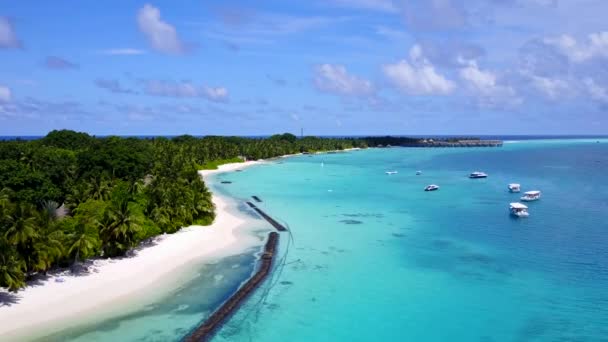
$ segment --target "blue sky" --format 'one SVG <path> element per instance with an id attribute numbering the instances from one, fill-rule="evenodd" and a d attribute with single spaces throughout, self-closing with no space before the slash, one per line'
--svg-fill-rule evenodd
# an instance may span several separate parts
<path id="1" fill-rule="evenodd" d="M 309 134 L 608 134 L 608 2 L 604 0 L 336 0 L 280 1 L 116 1 L 92 2 L 20 0 L 0 2 L 0 135 L 41 135 L 53 129 L 67 128 L 97 134 L 214 134 L 257 135 L 288 131 L 298 133 L 301 127 Z"/>

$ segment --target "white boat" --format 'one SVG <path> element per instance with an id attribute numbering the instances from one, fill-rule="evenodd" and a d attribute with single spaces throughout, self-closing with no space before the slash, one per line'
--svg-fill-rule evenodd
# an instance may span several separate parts
<path id="1" fill-rule="evenodd" d="M 422 173 L 422 171 L 416 171 L 416 175 L 421 175 Z"/>
<path id="2" fill-rule="evenodd" d="M 476 172 L 472 172 L 469 176 L 469 178 L 475 179 L 480 178 L 487 178 L 488 175 L 487 174 L 483 172 L 475 171 Z"/>
<path id="3" fill-rule="evenodd" d="M 518 217 L 527 217 L 529 216 L 528 207 L 525 205 L 521 203 L 516 202 L 514 203 L 510 203 L 510 211 L 511 215 Z"/>
<path id="4" fill-rule="evenodd" d="M 426 186 L 424 190 L 425 191 L 434 191 L 439 190 L 440 187 L 438 185 L 432 184 L 427 186 Z"/>
<path id="5" fill-rule="evenodd" d="M 523 195 L 520 199 L 522 201 L 535 201 L 540 199 L 541 195 L 541 191 L 536 190 L 534 191 L 529 191 L 524 193 L 524 197 Z"/>
<path id="6" fill-rule="evenodd" d="M 386 171 L 386 174 L 389 175 L 393 175 L 398 173 L 398 171 Z"/>
<path id="7" fill-rule="evenodd" d="M 512 183 L 508 185 L 508 188 L 511 193 L 519 193 L 520 191 L 520 184 L 516 183 Z"/>

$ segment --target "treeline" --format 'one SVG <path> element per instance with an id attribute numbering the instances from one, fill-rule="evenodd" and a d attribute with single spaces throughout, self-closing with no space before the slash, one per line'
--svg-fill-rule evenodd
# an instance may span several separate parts
<path id="1" fill-rule="evenodd" d="M 98 138 L 82 133 L 64 130 L 50 132 L 45 138 L 32 141 L 0 141 L 0 286 L 13 291 L 23 287 L 27 279 L 55 267 L 68 267 L 93 256 L 110 257 L 123 255 L 144 240 L 162 233 L 172 233 L 187 225 L 196 224 L 208 224 L 214 220 L 214 210 L 210 193 L 196 171 L 201 168 L 217 165 L 222 160 L 270 158 L 292 153 L 334 150 L 368 146 L 366 139 L 338 139 L 307 137 L 299 139 L 289 133 L 262 139 L 234 137 L 203 137 L 181 136 L 170 139 L 164 138 L 145 139 L 113 137 Z"/>

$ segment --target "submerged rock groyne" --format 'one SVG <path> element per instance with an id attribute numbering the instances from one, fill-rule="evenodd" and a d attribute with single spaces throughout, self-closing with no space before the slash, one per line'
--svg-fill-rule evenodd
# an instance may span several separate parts
<path id="1" fill-rule="evenodd" d="M 270 232 L 261 257 L 259 268 L 249 280 L 244 284 L 218 309 L 206 320 L 188 336 L 183 340 L 187 342 L 209 341 L 212 337 L 219 329 L 236 311 L 253 292 L 258 288 L 271 272 L 274 259 L 276 255 L 279 239 L 279 234 L 276 232 Z"/>

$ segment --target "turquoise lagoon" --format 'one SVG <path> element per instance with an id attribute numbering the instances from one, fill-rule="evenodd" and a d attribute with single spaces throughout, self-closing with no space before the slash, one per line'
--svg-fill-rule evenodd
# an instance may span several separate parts
<path id="1" fill-rule="evenodd" d="M 608 140 L 548 140 L 507 143 L 501 148 L 451 149 L 392 148 L 293 157 L 216 176 L 211 184 L 214 191 L 236 199 L 235 210 L 250 216 L 252 228 L 266 225 L 241 203 L 256 194 L 263 200 L 259 207 L 289 226 L 291 234 L 281 234 L 281 253 L 272 276 L 215 335 L 214 341 L 606 341 L 608 337 Z M 86 341 L 153 341 L 180 340 L 240 285 L 254 269 L 258 247 L 212 264 L 193 265 L 191 272 L 199 274 L 171 293 L 135 313 L 71 330 L 60 337 Z M 507 206 L 521 196 L 507 192 L 507 183 L 522 183 L 522 190 L 543 190 L 542 200 L 529 204 L 531 216 L 526 219 L 510 218 Z M 478 169 L 489 174 L 487 179 L 468 180 L 467 174 Z M 423 187 L 434 182 L 442 187 L 438 192 L 424 192 Z M 385 175 L 386 170 L 399 170 L 397 175 Z M 264 235 L 266 230 L 254 229 L 252 234 Z M 219 184 L 227 179 L 233 184 Z"/>

